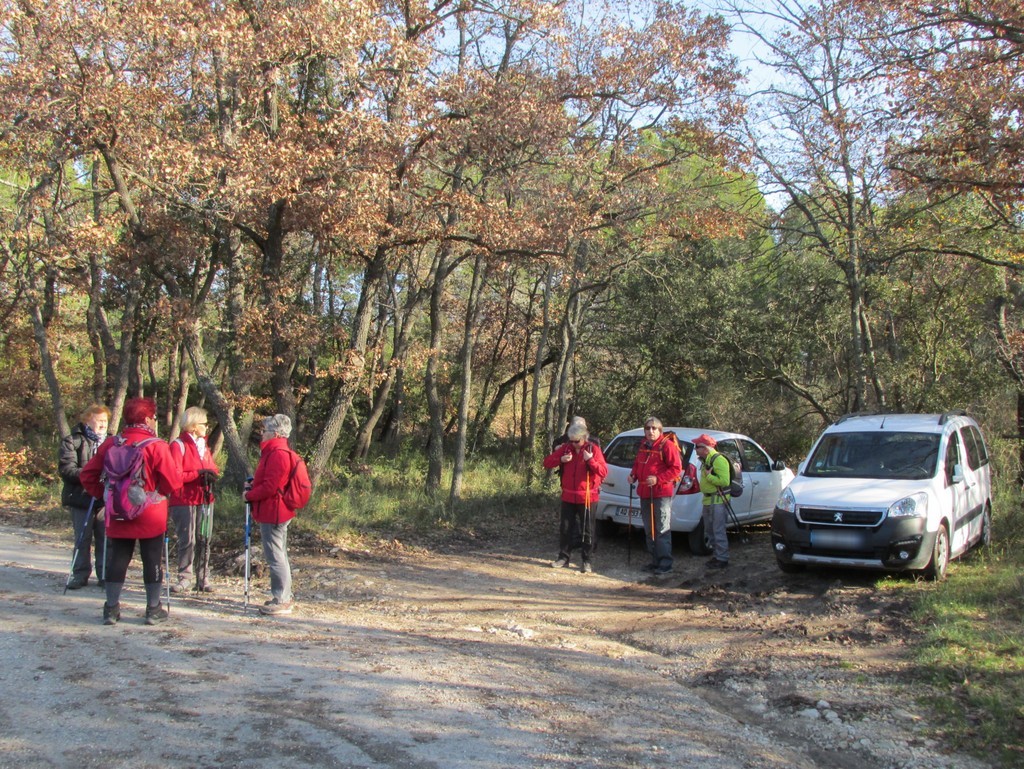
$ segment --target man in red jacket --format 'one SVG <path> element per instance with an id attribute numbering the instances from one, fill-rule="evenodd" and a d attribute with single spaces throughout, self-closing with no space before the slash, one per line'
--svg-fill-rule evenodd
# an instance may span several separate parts
<path id="1" fill-rule="evenodd" d="M 674 441 L 669 440 L 663 433 L 663 425 L 659 419 L 651 417 L 645 421 L 644 429 L 645 433 L 628 479 L 630 484 L 636 483 L 645 533 L 645 541 L 648 552 L 652 555 L 652 562 L 643 569 L 659 574 L 667 574 L 672 570 L 673 564 L 671 529 L 671 508 L 676 486 L 683 472 L 680 453 Z"/>
<path id="2" fill-rule="evenodd" d="M 282 496 L 293 469 L 293 457 L 288 445 L 291 428 L 291 419 L 281 413 L 263 420 L 260 459 L 253 478 L 246 486 L 244 497 L 252 506 L 252 519 L 259 523 L 264 555 L 270 573 L 272 598 L 260 608 L 261 613 L 268 615 L 290 615 L 294 608 L 290 565 L 287 550 L 287 527 L 296 512 L 287 507 Z"/>
<path id="3" fill-rule="evenodd" d="M 110 514 L 106 515 L 107 554 L 105 587 L 106 599 L 103 610 L 104 624 L 113 625 L 120 619 L 120 597 L 137 540 L 139 545 L 147 603 L 145 624 L 153 625 L 166 621 L 169 612 L 161 606 L 160 593 L 164 577 L 162 565 L 162 544 L 167 527 L 168 513 L 167 498 L 181 486 L 181 474 L 167 443 L 157 438 L 156 402 L 152 399 L 139 397 L 126 401 L 123 414 L 125 425 L 119 436 L 129 443 L 148 441 L 141 449 L 145 468 L 144 489 L 147 493 L 147 505 L 135 520 L 119 520 Z M 82 469 L 79 478 L 86 491 L 97 499 L 104 497 L 104 484 L 101 480 L 106 452 L 113 446 L 117 436 L 112 436 L 105 441 Z"/>
<path id="4" fill-rule="evenodd" d="M 593 570 L 591 561 L 595 530 L 593 507 L 598 500 L 600 485 L 608 471 L 603 454 L 599 446 L 589 440 L 585 425 L 574 421 L 567 430 L 567 441 L 557 446 L 543 461 L 544 467 L 550 469 L 561 468 L 561 507 L 559 553 L 552 566 L 558 568 L 568 567 L 571 551 L 578 545 L 581 549 L 581 571 L 588 574 Z"/>

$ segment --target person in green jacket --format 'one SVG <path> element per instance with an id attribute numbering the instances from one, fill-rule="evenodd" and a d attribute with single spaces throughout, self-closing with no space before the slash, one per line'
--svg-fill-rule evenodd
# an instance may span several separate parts
<path id="1" fill-rule="evenodd" d="M 707 568 L 724 569 L 729 565 L 729 545 L 726 531 L 727 513 L 725 494 L 730 484 L 729 459 L 723 454 L 716 451 L 717 441 L 707 434 L 703 434 L 694 440 L 695 450 L 702 464 L 699 482 L 703 497 L 702 515 L 705 531 L 711 542 L 713 556 L 706 564 Z"/>

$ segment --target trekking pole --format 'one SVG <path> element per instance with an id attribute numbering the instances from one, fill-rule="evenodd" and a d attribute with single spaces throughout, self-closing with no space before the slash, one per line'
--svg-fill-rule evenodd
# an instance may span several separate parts
<path id="1" fill-rule="evenodd" d="M 197 590 L 207 587 L 211 538 L 212 538 L 213 504 L 213 496 L 208 477 L 203 475 L 203 503 L 199 515 L 197 543 L 199 547 L 199 565 L 196 584 Z"/>
<path id="2" fill-rule="evenodd" d="M 585 509 L 584 510 L 584 530 L 582 540 L 584 546 L 589 546 L 593 551 L 593 537 L 591 533 L 590 520 L 591 507 L 590 496 L 590 476 L 589 471 L 586 474 Z"/>
<path id="3" fill-rule="evenodd" d="M 170 591 L 169 578 L 170 574 L 169 563 L 169 533 L 165 529 L 164 545 L 165 565 L 164 582 L 168 616 L 170 613 L 170 606 L 171 602 L 170 597 Z"/>
<path id="4" fill-rule="evenodd" d="M 66 594 L 69 585 L 74 576 L 74 567 L 83 541 L 91 523 L 92 514 L 96 500 L 92 497 L 83 526 L 76 540 L 68 575 L 64 589 L 63 594 Z"/>
<path id="5" fill-rule="evenodd" d="M 102 580 L 106 583 L 107 564 L 108 550 L 107 552 L 108 539 L 106 531 L 106 519 L 104 516 L 103 545 L 102 576 Z"/>
<path id="6" fill-rule="evenodd" d="M 246 500 L 245 507 L 245 556 L 244 579 L 244 599 L 243 612 L 247 614 L 247 609 L 249 601 L 250 561 L 251 512 L 251 503 Z"/>
<path id="7" fill-rule="evenodd" d="M 725 494 L 721 494 L 721 497 L 728 513 L 736 529 L 737 533 L 740 537 L 741 541 L 745 541 L 745 536 L 742 531 L 740 522 L 732 507 L 731 503 Z"/>

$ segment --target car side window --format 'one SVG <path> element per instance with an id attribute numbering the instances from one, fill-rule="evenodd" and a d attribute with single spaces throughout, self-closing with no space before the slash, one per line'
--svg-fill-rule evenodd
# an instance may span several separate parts
<path id="1" fill-rule="evenodd" d="M 958 437 L 958 433 L 951 433 L 947 445 L 945 465 L 945 478 L 947 487 L 953 485 L 953 476 L 956 466 L 961 463 L 961 456 Z"/>
<path id="2" fill-rule="evenodd" d="M 979 462 L 979 467 L 983 466 L 989 463 L 990 457 L 985 443 L 983 437 L 977 427 L 973 426 L 968 427 L 975 438 L 978 450 Z"/>
<path id="3" fill-rule="evenodd" d="M 730 462 L 742 462 L 741 453 L 734 440 L 730 439 L 724 439 L 718 441 L 715 448 L 718 452 L 723 454 L 728 457 Z"/>
<path id="4" fill-rule="evenodd" d="M 960 429 L 960 435 L 965 447 L 967 458 L 967 464 L 972 470 L 976 470 L 988 462 L 989 460 L 986 447 L 979 431 L 972 424 Z"/>
<path id="5" fill-rule="evenodd" d="M 614 442 L 609 446 L 605 456 L 606 463 L 617 467 L 632 468 L 634 462 L 636 458 L 641 439 L 638 437 L 626 437 Z"/>
<path id="6" fill-rule="evenodd" d="M 743 440 L 737 441 L 742 458 L 742 465 L 744 472 L 769 472 L 771 468 L 769 458 L 761 448 L 749 441 Z"/>

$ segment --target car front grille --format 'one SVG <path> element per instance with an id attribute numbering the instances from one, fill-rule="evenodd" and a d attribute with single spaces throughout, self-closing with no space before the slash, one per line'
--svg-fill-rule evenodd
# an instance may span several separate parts
<path id="1" fill-rule="evenodd" d="M 884 511 L 878 510 L 840 510 L 800 507 L 797 517 L 800 522 L 807 524 L 818 524 L 838 526 L 854 526 L 873 527 L 880 524 L 884 516 Z"/>

